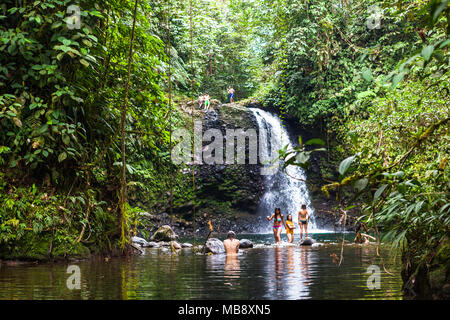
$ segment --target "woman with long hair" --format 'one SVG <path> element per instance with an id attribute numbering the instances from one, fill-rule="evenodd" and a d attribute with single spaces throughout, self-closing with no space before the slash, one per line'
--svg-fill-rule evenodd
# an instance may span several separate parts
<path id="1" fill-rule="evenodd" d="M 289 243 L 293 243 L 294 237 L 294 233 L 295 225 L 293 221 L 292 216 L 291 214 L 288 214 L 286 220 L 285 224 L 286 226 L 286 233 L 288 240 Z"/>
<path id="2" fill-rule="evenodd" d="M 276 243 L 280 243 L 281 241 L 281 231 L 282 231 L 281 227 L 284 226 L 286 227 L 284 221 L 283 216 L 281 213 L 280 208 L 276 208 L 274 212 L 271 216 L 267 216 L 268 221 L 274 220 L 273 225 L 273 231 Z"/>

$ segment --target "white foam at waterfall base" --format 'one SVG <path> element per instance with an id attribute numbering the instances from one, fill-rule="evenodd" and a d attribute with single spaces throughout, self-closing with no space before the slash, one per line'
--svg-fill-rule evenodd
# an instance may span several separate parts
<path id="1" fill-rule="evenodd" d="M 306 178 L 304 170 L 297 166 L 291 165 L 286 168 L 287 174 L 282 171 L 282 162 L 273 174 L 264 176 L 264 181 L 265 191 L 260 201 L 258 211 L 259 215 L 263 217 L 269 216 L 273 213 L 275 208 L 279 207 L 285 219 L 288 214 L 292 214 L 293 220 L 296 224 L 298 221 L 298 212 L 301 208 L 302 204 L 306 205 L 307 209 L 311 216 L 310 222 L 308 228 L 308 233 L 325 233 L 331 231 L 321 229 L 316 225 L 314 217 L 314 209 L 311 205 L 309 192 L 305 182 Z M 267 141 L 260 141 L 259 147 L 264 146 L 260 153 L 260 158 L 265 159 L 269 159 L 277 156 L 279 150 L 288 144 L 288 150 L 293 147 L 287 131 L 283 126 L 278 116 L 257 108 L 249 108 L 256 118 L 259 129 L 259 139 L 263 138 Z M 259 233 L 272 233 L 272 221 L 265 224 L 261 224 L 259 228 Z M 261 130 L 267 132 L 266 136 L 262 135 Z M 299 232 L 297 228 L 296 233 Z"/>

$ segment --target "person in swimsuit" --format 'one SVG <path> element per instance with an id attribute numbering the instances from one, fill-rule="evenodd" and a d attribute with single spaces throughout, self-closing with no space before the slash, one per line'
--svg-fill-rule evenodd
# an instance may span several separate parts
<path id="1" fill-rule="evenodd" d="M 302 240 L 303 236 L 303 230 L 305 231 L 306 235 L 307 238 L 308 236 L 308 232 L 307 228 L 309 219 L 309 214 L 307 210 L 306 209 L 306 205 L 304 204 L 303 203 L 302 208 L 298 213 L 298 223 L 300 227 L 300 241 Z"/>
<path id="2" fill-rule="evenodd" d="M 206 93 L 205 97 L 204 95 L 205 107 L 205 111 L 209 111 L 210 101 L 210 97 L 208 93 Z"/>
<path id="3" fill-rule="evenodd" d="M 274 214 L 273 214 L 269 217 L 268 215 L 267 217 L 268 221 L 271 221 L 273 219 L 274 219 L 273 228 L 274 235 L 276 243 L 280 243 L 281 241 L 281 231 L 282 231 L 281 227 L 284 226 L 286 228 L 283 217 L 281 213 L 280 208 L 276 208 Z"/>
<path id="4" fill-rule="evenodd" d="M 231 104 L 232 102 L 233 104 L 234 94 L 235 90 L 230 86 L 229 85 L 228 92 L 228 96 Z"/>
<path id="5" fill-rule="evenodd" d="M 291 214 L 288 214 L 286 220 L 286 233 L 288 240 L 289 243 L 293 243 L 294 238 L 294 234 L 295 224 L 293 223 L 292 216 Z"/>

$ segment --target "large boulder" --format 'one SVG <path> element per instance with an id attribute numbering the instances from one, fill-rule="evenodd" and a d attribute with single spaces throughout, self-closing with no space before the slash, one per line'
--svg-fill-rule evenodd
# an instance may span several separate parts
<path id="1" fill-rule="evenodd" d="M 311 245 L 315 242 L 312 238 L 308 237 L 304 239 L 300 244 L 301 245 Z"/>
<path id="2" fill-rule="evenodd" d="M 242 239 L 240 240 L 240 244 L 239 248 L 245 249 L 248 248 L 253 248 L 253 244 L 252 241 L 251 241 L 247 239 Z"/>
<path id="3" fill-rule="evenodd" d="M 175 241 L 171 241 L 170 243 L 170 247 L 176 250 L 181 249 L 182 247 L 179 243 Z"/>
<path id="4" fill-rule="evenodd" d="M 218 254 L 225 253 L 225 248 L 222 241 L 216 238 L 211 238 L 207 240 L 206 245 L 205 251 L 206 253 L 210 252 L 214 254 Z"/>
<path id="5" fill-rule="evenodd" d="M 163 225 L 155 232 L 151 238 L 152 241 L 169 241 L 176 240 L 178 236 L 175 233 L 170 226 L 166 225 Z"/>

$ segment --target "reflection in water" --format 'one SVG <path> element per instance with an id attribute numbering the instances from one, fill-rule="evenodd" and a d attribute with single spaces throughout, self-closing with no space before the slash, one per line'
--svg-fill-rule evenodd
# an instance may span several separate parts
<path id="1" fill-rule="evenodd" d="M 301 270 L 303 281 L 304 286 L 308 286 L 310 283 L 310 274 L 309 269 L 310 265 L 309 258 L 311 251 L 309 247 L 301 247 L 300 254 L 300 262 Z"/>
<path id="2" fill-rule="evenodd" d="M 238 254 L 228 254 L 225 259 L 224 272 L 224 284 L 232 287 L 238 285 L 238 280 L 240 276 L 240 263 L 239 259 Z"/>
<path id="3" fill-rule="evenodd" d="M 237 254 L 228 254 L 227 256 L 226 254 L 225 269 L 224 268 L 225 272 L 224 271 L 225 278 L 229 277 L 231 278 L 235 277 L 239 277 L 240 265 L 239 259 Z"/>
<path id="4" fill-rule="evenodd" d="M 275 264 L 275 273 L 274 271 L 275 278 L 276 290 L 282 290 L 282 280 L 283 270 L 282 261 L 281 248 L 278 246 L 276 246 L 274 251 L 275 253 L 275 258 L 274 256 Z"/>
<path id="5" fill-rule="evenodd" d="M 3 264 L 0 268 L 0 299 L 312 299 L 401 299 L 401 279 L 398 265 L 390 266 L 389 270 L 395 274 L 391 277 L 383 270 L 380 258 L 376 256 L 375 246 L 346 246 L 344 250 L 344 260 L 340 267 L 336 266 L 330 258 L 330 253 L 339 251 L 339 246 L 333 245 L 314 248 L 285 245 L 243 250 L 237 255 L 195 255 L 189 250 L 182 250 L 179 255 L 166 254 L 157 249 L 148 249 L 145 255 L 127 258 L 113 258 L 106 262 L 102 260 L 92 260 L 76 262 L 81 271 L 81 290 L 69 290 L 66 286 L 68 264 L 63 263 L 13 266 Z M 367 267 L 371 265 L 379 265 L 381 269 L 381 289 L 369 290 L 366 285 L 368 276 Z M 385 258 L 388 248 L 382 249 L 381 253 Z"/>
<path id="6" fill-rule="evenodd" d="M 295 273 L 295 266 L 294 251 L 294 247 L 290 246 L 286 248 L 287 254 L 287 259 L 286 257 L 287 265 L 287 272 L 291 274 Z"/>
<path id="7" fill-rule="evenodd" d="M 266 259 L 269 273 L 271 268 L 273 271 L 273 275 L 266 278 L 267 293 L 264 298 L 273 299 L 287 299 L 284 297 L 289 296 L 289 299 L 296 299 L 308 297 L 309 273 L 308 258 L 312 251 L 297 246 L 287 245 L 282 246 L 276 245 L 273 249 L 273 259 Z M 267 258 L 271 258 L 269 254 Z"/>

